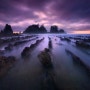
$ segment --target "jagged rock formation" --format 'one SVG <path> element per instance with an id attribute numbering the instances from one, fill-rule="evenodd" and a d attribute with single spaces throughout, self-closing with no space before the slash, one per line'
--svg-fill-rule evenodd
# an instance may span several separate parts
<path id="1" fill-rule="evenodd" d="M 31 25 L 27 28 L 26 29 L 23 33 L 47 33 L 47 30 L 46 29 L 42 24 L 39 28 L 39 25 L 38 25 L 32 24 L 34 25 Z M 54 25 L 52 27 L 51 25 L 50 32 L 51 33 L 64 33 L 66 32 L 62 29 L 60 29 L 59 31 L 58 26 Z"/>
<path id="2" fill-rule="evenodd" d="M 58 27 L 54 25 L 55 26 L 51 26 L 50 31 L 50 33 L 58 33 Z"/>
<path id="3" fill-rule="evenodd" d="M 66 32 L 62 29 L 60 29 L 59 31 L 58 26 L 54 25 L 52 27 L 51 25 L 50 32 L 51 33 L 64 33 Z"/>
<path id="4" fill-rule="evenodd" d="M 40 32 L 43 33 L 47 33 L 47 32 L 46 28 L 42 25 L 40 28 Z"/>
<path id="5" fill-rule="evenodd" d="M 45 48 L 43 51 L 42 50 L 38 56 L 39 59 L 41 63 L 45 68 L 49 68 L 52 67 L 52 62 L 51 57 L 49 53 L 49 49 Z"/>
<path id="6" fill-rule="evenodd" d="M 3 34 L 13 34 L 13 31 L 11 25 L 6 24 L 4 29 L 2 31 Z"/>
<path id="7" fill-rule="evenodd" d="M 35 43 L 30 45 L 30 47 L 25 47 L 21 53 L 22 58 L 28 58 L 30 56 L 30 52 L 42 41 L 44 40 L 44 36 L 42 39 L 38 40 L 37 39 Z"/>
<path id="8" fill-rule="evenodd" d="M 25 33 L 46 33 L 47 32 L 46 28 L 42 25 L 40 28 L 39 25 L 32 25 L 27 28 L 26 29 L 24 32 Z"/>
<path id="9" fill-rule="evenodd" d="M 32 25 L 31 25 L 28 27 L 26 29 L 23 33 L 32 33 L 30 34 L 35 33 L 47 33 L 47 31 L 45 27 L 43 26 L 45 25 L 41 25 L 40 28 L 38 24 L 34 24 Z M 0 35 L 12 35 L 13 33 L 13 31 L 11 25 L 6 24 L 4 29 L 2 31 L 1 29 Z M 51 25 L 50 32 L 51 33 L 67 33 L 62 29 L 60 29 L 59 31 L 58 26 L 54 25 L 52 27 Z"/>
<path id="10" fill-rule="evenodd" d="M 32 25 L 28 27 L 24 32 L 25 33 L 37 33 L 39 30 L 39 25 Z"/>

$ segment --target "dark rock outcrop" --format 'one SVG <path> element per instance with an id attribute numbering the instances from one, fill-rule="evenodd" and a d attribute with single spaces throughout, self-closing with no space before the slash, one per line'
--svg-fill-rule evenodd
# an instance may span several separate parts
<path id="1" fill-rule="evenodd" d="M 12 44 L 8 44 L 7 48 L 6 46 L 5 49 L 5 50 L 10 51 L 13 49 L 13 45 Z"/>
<path id="2" fill-rule="evenodd" d="M 42 25 L 40 28 L 39 25 L 32 25 L 27 28 L 26 29 L 24 32 L 25 33 L 46 33 L 47 32 L 46 28 Z"/>
<path id="3" fill-rule="evenodd" d="M 67 37 L 60 37 L 60 40 L 64 41 L 71 42 L 71 39 Z"/>
<path id="4" fill-rule="evenodd" d="M 45 68 L 51 68 L 52 66 L 52 62 L 51 57 L 49 53 L 49 49 L 45 48 L 45 50 L 40 52 L 40 54 L 38 56 L 39 59 L 42 64 Z"/>
<path id="5" fill-rule="evenodd" d="M 3 67 L 11 66 L 16 60 L 14 56 L 4 57 L 6 56 L 0 56 L 0 69 L 5 68 Z"/>
<path id="6" fill-rule="evenodd" d="M 52 27 L 51 25 L 50 32 L 51 33 L 64 33 L 66 32 L 62 29 L 60 29 L 59 31 L 58 26 L 54 25 Z"/>
<path id="7" fill-rule="evenodd" d="M 49 40 L 48 45 L 49 49 L 53 48 L 52 47 L 52 41 L 50 37 L 48 37 Z"/>
<path id="8" fill-rule="evenodd" d="M 11 67 L 15 64 L 16 60 L 17 59 L 13 56 L 5 57 L 7 56 L 0 56 L 0 79 L 6 74 Z"/>
<path id="9" fill-rule="evenodd" d="M 50 31 L 50 33 L 58 33 L 58 27 L 54 25 L 55 26 L 51 26 Z"/>
<path id="10" fill-rule="evenodd" d="M 59 33 L 65 33 L 65 32 L 62 28 L 61 30 L 60 28 Z"/>
<path id="11" fill-rule="evenodd" d="M 39 29 L 39 25 L 32 25 L 27 28 L 26 29 L 24 32 L 25 33 L 38 33 Z"/>
<path id="12" fill-rule="evenodd" d="M 11 26 L 7 24 L 6 23 L 4 30 L 2 31 L 4 35 L 5 34 L 13 34 L 13 31 Z"/>
<path id="13" fill-rule="evenodd" d="M 30 45 L 30 47 L 25 47 L 23 51 L 21 53 L 22 58 L 27 58 L 31 55 L 30 54 L 35 47 L 42 41 L 45 39 L 43 38 L 39 40 L 35 40 L 37 41 L 35 43 Z"/>
<path id="14" fill-rule="evenodd" d="M 46 28 L 42 25 L 40 28 L 40 33 L 47 33 L 47 32 Z"/>
<path id="15" fill-rule="evenodd" d="M 83 41 L 76 41 L 75 44 L 76 42 L 76 46 L 78 46 L 86 48 L 90 48 L 90 45 Z"/>
<path id="16" fill-rule="evenodd" d="M 29 57 L 30 52 L 29 54 L 30 51 L 30 48 L 29 47 L 25 47 L 21 54 L 22 57 Z"/>
<path id="17" fill-rule="evenodd" d="M 66 49 L 64 50 L 68 53 L 66 54 L 70 54 L 74 62 L 75 63 L 81 66 L 87 71 L 89 76 L 90 76 L 90 67 L 86 65 L 83 61 L 84 60 L 82 60 L 76 55 L 70 51 Z"/>
<path id="18" fill-rule="evenodd" d="M 39 25 L 38 25 L 32 24 L 34 25 L 31 25 L 27 28 L 26 29 L 23 33 L 47 33 L 47 31 L 45 27 L 43 26 L 45 25 L 41 25 L 39 28 Z M 51 33 L 64 33 L 66 32 L 62 29 L 60 29 L 59 31 L 58 26 L 54 25 L 52 27 L 51 25 L 50 32 Z"/>

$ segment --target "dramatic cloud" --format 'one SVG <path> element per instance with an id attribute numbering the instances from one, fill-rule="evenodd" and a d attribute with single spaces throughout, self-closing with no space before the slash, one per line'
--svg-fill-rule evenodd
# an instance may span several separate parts
<path id="1" fill-rule="evenodd" d="M 13 29 L 16 31 L 23 31 L 27 26 L 35 23 L 44 24 L 47 28 L 48 30 L 50 27 L 50 25 L 57 25 L 60 27 L 58 28 L 63 28 L 67 31 L 80 30 L 78 31 L 90 30 L 90 0 L 0 0 L 0 29 L 7 23 L 12 25 Z"/>

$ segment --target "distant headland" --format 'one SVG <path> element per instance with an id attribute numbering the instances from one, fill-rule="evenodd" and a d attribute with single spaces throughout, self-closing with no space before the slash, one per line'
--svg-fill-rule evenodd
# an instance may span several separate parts
<path id="1" fill-rule="evenodd" d="M 59 29 L 58 26 L 55 25 L 51 26 L 49 31 L 51 32 L 47 32 L 48 30 L 44 27 L 46 26 L 42 25 L 41 26 L 37 24 L 34 24 L 29 26 L 22 32 L 25 34 L 33 34 L 31 33 L 35 34 L 39 34 L 52 33 L 58 33 L 56 34 L 62 33 L 66 33 L 63 29 Z M 0 32 L 0 35 L 13 35 L 13 30 L 11 25 L 6 24 L 4 28 L 4 30 L 3 28 Z"/>

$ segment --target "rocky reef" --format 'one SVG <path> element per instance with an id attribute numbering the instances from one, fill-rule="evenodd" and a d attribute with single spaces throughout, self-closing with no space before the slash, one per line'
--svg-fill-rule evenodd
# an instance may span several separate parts
<path id="1" fill-rule="evenodd" d="M 51 25 L 50 32 L 51 33 L 64 33 L 66 32 L 62 29 L 60 29 L 59 31 L 58 26 L 54 25 L 52 27 Z"/>
<path id="2" fill-rule="evenodd" d="M 21 53 L 21 56 L 24 58 L 28 58 L 30 56 L 30 52 L 42 41 L 45 39 L 43 38 L 39 40 L 35 40 L 37 41 L 35 43 L 30 45 L 30 47 L 25 47 Z"/>
<path id="3" fill-rule="evenodd" d="M 52 41 L 50 37 L 48 37 L 49 40 L 48 45 L 49 49 L 53 48 L 52 47 Z"/>
<path id="4" fill-rule="evenodd" d="M 52 62 L 51 57 L 49 53 L 50 50 L 46 48 L 42 51 L 41 51 L 39 55 L 38 56 L 39 59 L 41 63 L 45 68 L 49 68 L 52 67 Z"/>
<path id="5" fill-rule="evenodd" d="M 80 58 L 70 51 L 66 49 L 66 52 L 71 55 L 72 58 L 74 63 L 79 65 L 83 67 L 88 73 L 90 76 L 90 67 L 89 67 L 83 62 L 84 61 L 80 59 Z"/>

